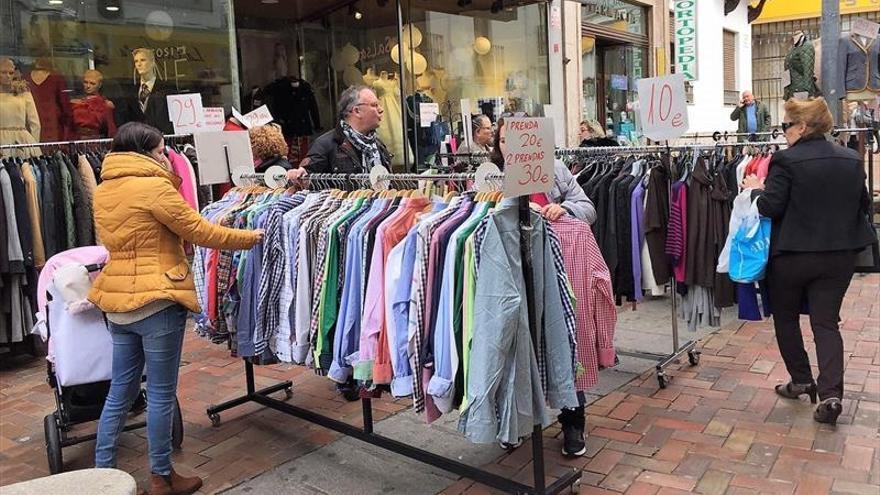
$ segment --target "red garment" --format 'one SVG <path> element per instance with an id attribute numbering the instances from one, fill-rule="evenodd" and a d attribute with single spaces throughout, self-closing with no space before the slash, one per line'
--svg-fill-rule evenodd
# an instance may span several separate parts
<path id="1" fill-rule="evenodd" d="M 113 111 L 110 101 L 100 95 L 91 95 L 71 102 L 74 127 L 77 139 L 82 139 L 112 137 L 116 135 L 116 127 Z"/>
<path id="2" fill-rule="evenodd" d="M 66 140 L 75 138 L 73 130 L 73 115 L 71 103 L 67 93 L 67 86 L 62 76 L 52 73 L 40 84 L 35 84 L 30 73 L 26 79 L 36 105 L 41 124 L 40 141 L 46 142 Z"/>
<path id="3" fill-rule="evenodd" d="M 217 302 L 217 272 L 219 261 L 220 250 L 210 250 L 207 262 L 206 273 L 208 300 L 208 306 L 206 309 L 206 315 L 210 321 L 216 321 L 218 313 Z"/>
<path id="4" fill-rule="evenodd" d="M 769 173 L 769 167 L 772 156 L 771 154 L 766 154 L 768 155 L 763 156 L 757 167 L 757 173 L 758 177 L 766 179 Z"/>
<path id="5" fill-rule="evenodd" d="M 227 120 L 224 126 L 224 131 L 245 131 L 248 129 L 236 123 L 235 123 L 230 119 L 228 120 Z"/>
<path id="6" fill-rule="evenodd" d="M 613 342 L 617 315 L 611 283 L 610 273 L 593 234 L 588 224 L 569 215 L 565 215 L 551 225 L 562 246 L 564 264 L 577 301 L 575 309 L 577 334 L 577 358 L 582 371 L 578 372 L 576 380 L 576 390 L 584 391 L 595 386 L 599 378 L 599 367 L 609 367 L 614 365 L 615 353 Z"/>
<path id="7" fill-rule="evenodd" d="M 530 196 L 530 202 L 537 204 L 542 207 L 547 206 L 550 202 L 547 197 L 544 193 L 535 193 Z"/>

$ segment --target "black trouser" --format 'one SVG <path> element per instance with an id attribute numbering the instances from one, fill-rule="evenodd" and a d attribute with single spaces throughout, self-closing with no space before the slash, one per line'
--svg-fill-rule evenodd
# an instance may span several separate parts
<path id="1" fill-rule="evenodd" d="M 808 355 L 804 348 L 799 319 L 803 298 L 807 298 L 810 320 L 817 352 L 819 372 L 817 386 L 819 398 L 823 400 L 834 397 L 843 399 L 844 367 L 843 344 L 839 329 L 839 312 L 854 271 L 855 252 L 840 252 L 810 253 L 787 253 L 773 257 L 769 263 L 767 276 L 770 299 L 772 306 L 777 343 L 788 371 L 794 383 L 807 384 L 813 381 Z"/>

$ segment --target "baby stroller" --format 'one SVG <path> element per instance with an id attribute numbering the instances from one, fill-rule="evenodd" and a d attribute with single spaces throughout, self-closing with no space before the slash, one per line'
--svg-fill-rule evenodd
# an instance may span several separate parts
<path id="1" fill-rule="evenodd" d="M 48 341 L 47 380 L 54 391 L 57 409 L 44 417 L 45 442 L 50 472 L 56 474 L 63 471 L 62 448 L 96 439 L 96 434 L 74 436 L 69 434 L 72 426 L 99 419 L 110 387 L 112 356 L 112 341 L 108 325 L 103 313 L 84 299 L 84 293 L 107 261 L 108 253 L 103 247 L 83 247 L 62 252 L 50 258 L 40 274 L 37 287 L 38 311 L 35 332 Z M 175 399 L 172 427 L 172 446 L 179 450 L 183 437 L 183 423 L 179 405 Z M 145 421 L 125 425 L 125 431 L 145 427 Z M 141 399 L 146 397 L 142 388 Z"/>

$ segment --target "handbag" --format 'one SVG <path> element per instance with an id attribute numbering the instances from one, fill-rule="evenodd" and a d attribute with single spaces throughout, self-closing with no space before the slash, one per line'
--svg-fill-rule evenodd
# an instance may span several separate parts
<path id="1" fill-rule="evenodd" d="M 874 234 L 874 242 L 857 252 L 855 263 L 855 273 L 880 273 L 880 231 L 877 224 L 870 224 Z"/>
<path id="2" fill-rule="evenodd" d="M 732 281 L 739 283 L 752 283 L 763 280 L 769 257 L 770 247 L 771 219 L 759 216 L 756 202 L 752 202 L 748 217 L 742 223 L 731 241 L 729 268 L 729 275 Z"/>

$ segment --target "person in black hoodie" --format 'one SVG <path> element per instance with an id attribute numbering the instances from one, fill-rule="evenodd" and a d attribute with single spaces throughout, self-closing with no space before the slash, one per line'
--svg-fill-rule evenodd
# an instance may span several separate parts
<path id="1" fill-rule="evenodd" d="M 289 171 L 292 167 L 287 158 L 288 147 L 280 127 L 273 124 L 268 125 L 258 126 L 249 130 L 249 135 L 253 154 L 255 161 L 255 171 L 259 173 L 265 172 L 269 168 L 273 166 L 279 166 Z"/>
<path id="2" fill-rule="evenodd" d="M 816 422 L 834 424 L 842 411 L 844 380 L 844 347 L 839 329 L 840 309 L 853 275 L 857 251 L 876 242 L 876 235 L 868 220 L 870 201 L 865 182 L 866 175 L 863 160 L 856 152 L 830 142 L 824 136 L 832 129 L 833 119 L 825 101 L 822 97 L 803 101 L 792 99 L 785 103 L 785 115 L 782 126 L 789 148 L 773 154 L 766 182 L 753 174 L 743 181 L 744 188 L 753 190 L 760 214 L 772 220 L 767 278 L 777 342 L 792 381 L 776 386 L 776 393 L 791 400 L 807 394 L 814 404 L 818 396 L 821 401 L 814 414 Z M 799 316 L 804 296 L 807 301 L 818 361 L 819 375 L 814 382 L 808 355 L 804 348 Z"/>

